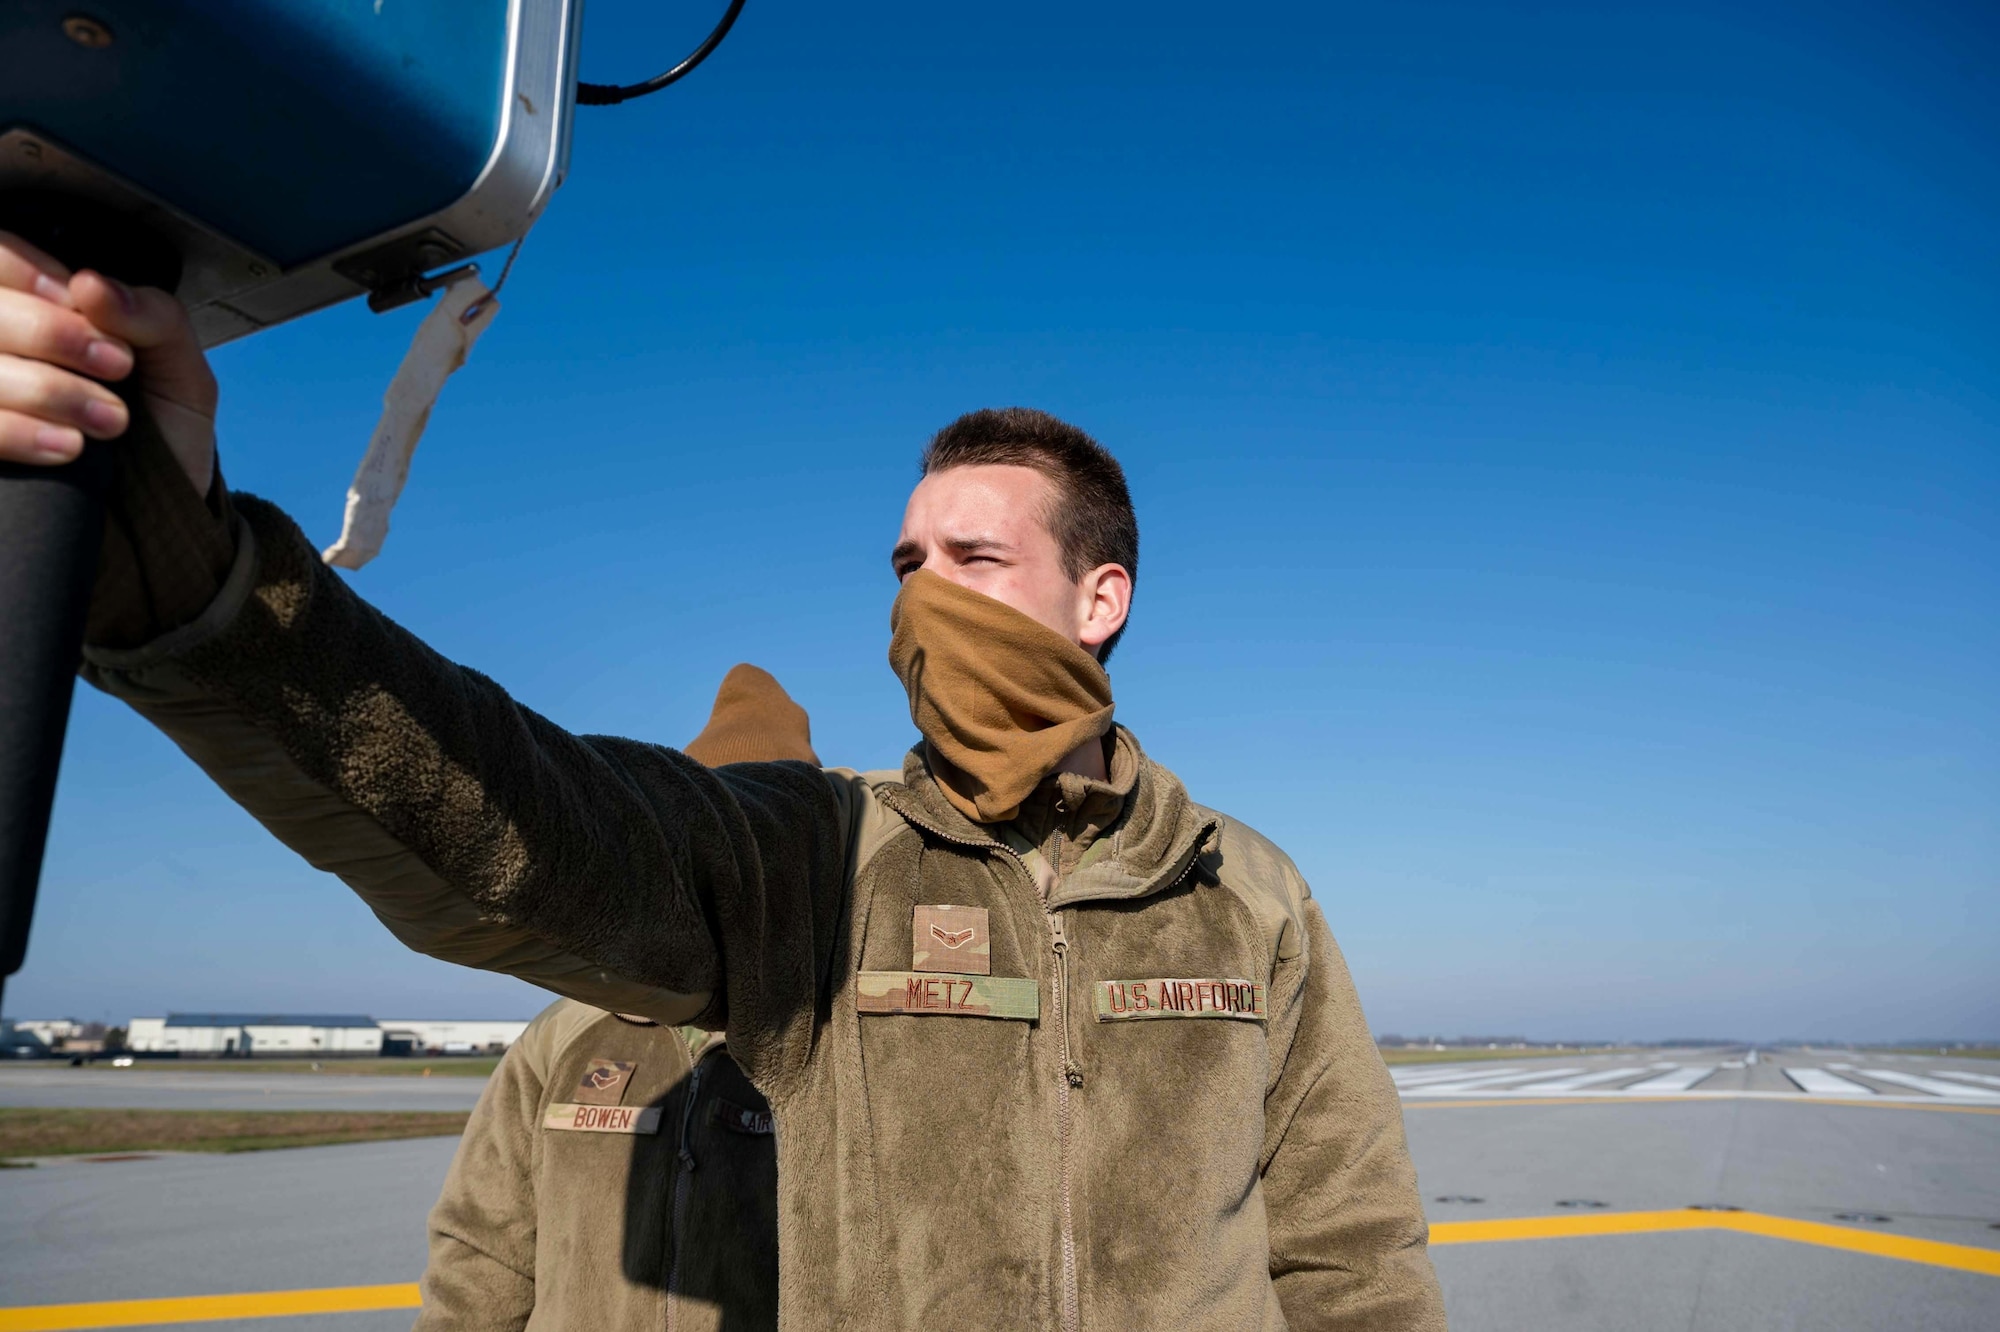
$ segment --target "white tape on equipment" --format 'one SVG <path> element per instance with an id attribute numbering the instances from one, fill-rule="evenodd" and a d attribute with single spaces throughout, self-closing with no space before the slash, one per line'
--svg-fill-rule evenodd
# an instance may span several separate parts
<path id="1" fill-rule="evenodd" d="M 389 530 L 389 516 L 407 480 L 411 461 L 446 379 L 465 364 L 474 343 L 496 315 L 500 301 L 476 277 L 469 275 L 449 285 L 419 326 L 410 347 L 386 391 L 383 411 L 347 493 L 341 536 L 321 557 L 329 565 L 357 571 L 379 553 Z"/>

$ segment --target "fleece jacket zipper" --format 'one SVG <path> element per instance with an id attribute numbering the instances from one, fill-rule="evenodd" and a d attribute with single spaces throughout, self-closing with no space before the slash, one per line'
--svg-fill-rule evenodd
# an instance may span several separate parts
<path id="1" fill-rule="evenodd" d="M 1073 1208 L 1071 1121 L 1071 1092 L 1083 1085 L 1083 1074 L 1072 1058 L 1066 1008 L 1067 975 L 1067 941 L 1060 910 L 1047 912 L 1054 955 L 1053 1016 L 1061 1031 L 1062 1066 L 1057 1084 L 1057 1126 L 1058 1130 L 1062 1281 L 1060 1316 L 1062 1332 L 1080 1332 L 1080 1315 Z"/>
<path id="2" fill-rule="evenodd" d="M 1062 1059 L 1057 1089 L 1062 1285 L 1060 1311 L 1062 1332 L 1080 1332 L 1080 1309 L 1075 1242 L 1072 1173 L 1072 1091 L 1083 1087 L 1083 1074 L 1073 1058 L 1067 1013 L 1068 973 L 1067 940 L 1061 911 L 1047 906 L 1061 880 L 1063 833 L 1059 827 L 1054 835 L 1049 894 L 1044 900 L 1054 956 L 1053 1003 L 1054 1017 L 1060 1031 Z"/>
<path id="3" fill-rule="evenodd" d="M 1080 1300 L 1077 1272 L 1072 1179 L 1071 1093 L 1084 1085 L 1084 1074 L 1073 1058 L 1066 1008 L 1068 984 L 1067 939 L 1060 910 L 1052 906 L 1055 890 L 1044 897 L 1022 859 L 1003 843 L 988 839 L 974 840 L 950 831 L 906 806 L 901 800 L 890 806 L 912 824 L 949 844 L 997 853 L 1014 864 L 1042 898 L 1054 957 L 1052 988 L 1054 1015 L 1061 1034 L 1061 1067 L 1057 1086 L 1061 1251 L 1061 1283 L 1059 1315 L 1062 1332 L 1080 1332 Z M 1191 845 L 1187 855 L 1171 873 L 1168 888 L 1176 887 L 1195 871 L 1201 847 L 1212 824 Z M 1059 875 L 1062 833 L 1057 829 L 1055 848 Z"/>
<path id="4" fill-rule="evenodd" d="M 704 1065 L 697 1061 L 689 1075 L 677 1147 L 679 1169 L 676 1177 L 672 1207 L 672 1254 L 666 1290 L 666 1332 L 674 1332 L 677 1327 L 682 1259 L 684 1255 L 687 1205 L 696 1161 L 691 1150 L 691 1129 Z"/>

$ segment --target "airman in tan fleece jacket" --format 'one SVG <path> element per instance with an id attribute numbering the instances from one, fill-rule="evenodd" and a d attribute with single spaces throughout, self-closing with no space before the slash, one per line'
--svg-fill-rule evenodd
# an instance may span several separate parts
<path id="1" fill-rule="evenodd" d="M 1202 806 L 1121 727 L 1104 734 L 1104 781 L 1069 770 L 1042 777 L 1003 818 L 975 822 L 935 735 L 894 772 L 863 774 L 790 761 L 707 767 L 658 744 L 564 732 L 479 674 L 446 661 L 356 596 L 278 509 L 246 496 L 199 498 L 185 482 L 127 501 L 132 560 L 108 562 L 84 672 L 156 723 L 243 806 L 310 861 L 341 876 L 404 942 L 443 959 L 508 972 L 597 1008 L 726 1031 L 730 1053 L 773 1105 L 777 1124 L 781 1327 L 820 1328 L 1441 1329 L 1444 1321 L 1396 1098 L 1319 905 L 1285 854 L 1240 821 Z M 970 605 L 981 594 L 920 572 L 907 577 L 898 611 L 964 627 L 999 624 L 1018 649 L 1038 630 Z M 198 614 L 159 616 L 167 569 L 212 591 Z M 1047 661 L 1078 647 L 1054 634 Z"/>
<path id="2" fill-rule="evenodd" d="M 771 1111 L 726 1053 L 720 1033 L 670 1028 L 563 999 L 543 1012 L 503 1058 L 476 1107 L 429 1222 L 430 1250 L 416 1332 L 754 1332 L 777 1327 L 776 1161 Z"/>

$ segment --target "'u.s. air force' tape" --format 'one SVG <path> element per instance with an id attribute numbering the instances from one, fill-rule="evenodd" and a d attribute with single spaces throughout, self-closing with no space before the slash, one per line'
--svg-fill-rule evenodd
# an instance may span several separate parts
<path id="1" fill-rule="evenodd" d="M 1163 979 L 1102 980 L 1093 986 L 1095 1015 L 1098 1021 L 1174 1018 L 1229 1018 L 1256 1021 L 1267 1017 L 1265 985 L 1237 979 Z"/>
<path id="2" fill-rule="evenodd" d="M 543 1129 L 624 1134 L 656 1134 L 659 1130 L 663 1109 L 659 1106 L 633 1107 L 562 1103 L 554 1103 L 547 1108 L 543 1122 Z"/>
<path id="3" fill-rule="evenodd" d="M 943 1015 L 1032 1020 L 1039 1018 L 1039 983 L 1032 979 L 939 973 L 863 971 L 856 976 L 856 1010 L 863 1014 Z"/>

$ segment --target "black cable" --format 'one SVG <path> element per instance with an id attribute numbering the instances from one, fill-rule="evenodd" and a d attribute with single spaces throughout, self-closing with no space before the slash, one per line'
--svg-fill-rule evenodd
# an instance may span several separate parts
<path id="1" fill-rule="evenodd" d="M 726 12 L 704 41 L 688 56 L 670 69 L 652 78 L 639 83 L 621 86 L 579 82 L 576 100 L 579 105 L 613 105 L 657 92 L 682 78 L 703 62 L 721 43 L 730 31 L 744 5 L 745 0 L 731 0 Z"/>

